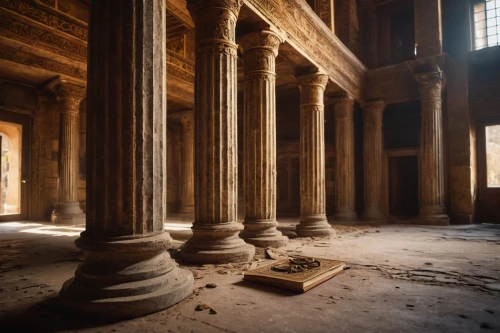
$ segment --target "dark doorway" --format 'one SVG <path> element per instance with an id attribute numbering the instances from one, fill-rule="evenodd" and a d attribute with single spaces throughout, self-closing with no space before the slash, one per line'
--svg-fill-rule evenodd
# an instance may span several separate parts
<path id="1" fill-rule="evenodd" d="M 389 157 L 389 177 L 390 199 L 390 214 L 394 217 L 412 218 L 418 215 L 418 160 L 417 156 L 400 156 L 396 157 Z"/>

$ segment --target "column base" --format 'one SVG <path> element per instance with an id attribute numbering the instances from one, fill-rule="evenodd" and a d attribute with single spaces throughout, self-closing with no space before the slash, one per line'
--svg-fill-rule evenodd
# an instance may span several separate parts
<path id="1" fill-rule="evenodd" d="M 194 215 L 194 206 L 185 205 L 187 206 L 182 205 L 178 210 L 178 213 L 186 214 L 190 214 Z"/>
<path id="2" fill-rule="evenodd" d="M 65 282 L 59 294 L 63 304 L 72 309 L 90 315 L 112 319 L 122 319 L 138 317 L 165 309 L 181 301 L 192 293 L 194 280 L 192 273 L 186 270 L 179 269 L 166 251 L 170 243 L 168 233 L 164 232 L 150 236 L 129 238 L 106 241 L 101 241 L 85 238 L 85 231 L 76 242 L 77 246 L 85 251 L 85 262 L 79 266 L 73 278 Z"/>
<path id="3" fill-rule="evenodd" d="M 389 218 L 380 212 L 378 211 L 373 211 L 367 212 L 365 211 L 360 218 L 359 224 L 375 225 L 382 224 L 386 224 L 389 222 Z"/>
<path id="4" fill-rule="evenodd" d="M 348 225 L 352 225 L 361 224 L 363 223 L 358 219 L 357 214 L 354 210 L 353 212 L 338 212 L 332 215 L 331 220 L 331 222 L 334 222 L 338 224 Z"/>
<path id="5" fill-rule="evenodd" d="M 298 237 L 332 237 L 336 235 L 335 229 L 329 224 L 325 214 L 319 214 L 321 215 L 316 215 L 300 216 L 300 224 L 296 226 L 296 233 Z"/>
<path id="6" fill-rule="evenodd" d="M 425 215 L 427 216 L 420 216 L 416 219 L 414 220 L 415 224 L 428 225 L 443 226 L 447 226 L 451 223 L 449 223 L 450 219 L 447 215 L 437 215 L 431 216 Z"/>
<path id="7" fill-rule="evenodd" d="M 86 220 L 86 216 L 83 212 L 80 207 L 80 202 L 68 202 L 66 203 L 57 203 L 54 208 L 54 210 L 51 215 L 51 223 L 56 224 L 69 224 L 73 225 L 78 224 L 85 224 Z"/>
<path id="8" fill-rule="evenodd" d="M 265 248 L 270 247 L 277 248 L 285 246 L 289 241 L 288 237 L 282 235 L 282 233 L 276 229 L 279 223 L 275 220 L 271 220 L 264 219 L 260 220 L 245 220 L 244 225 L 244 230 L 238 236 L 246 241 L 246 242 L 255 246 Z"/>
<path id="9" fill-rule="evenodd" d="M 182 247 L 180 253 L 180 259 L 188 263 L 199 264 L 219 264 L 245 262 L 252 260 L 255 254 L 255 247 L 244 242 L 238 235 L 241 230 L 241 224 L 234 222 L 214 224 L 195 222 L 192 228 L 193 235 Z"/>

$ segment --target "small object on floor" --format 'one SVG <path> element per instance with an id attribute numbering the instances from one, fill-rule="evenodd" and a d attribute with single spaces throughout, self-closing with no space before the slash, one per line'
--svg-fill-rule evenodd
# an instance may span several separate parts
<path id="1" fill-rule="evenodd" d="M 284 258 L 288 258 L 288 254 L 285 253 L 277 250 L 273 248 L 270 247 L 265 249 L 265 254 L 266 258 L 271 259 L 278 260 Z"/>
<path id="2" fill-rule="evenodd" d="M 204 287 L 211 289 L 215 288 L 218 286 L 214 283 L 209 283 Z"/>
<path id="3" fill-rule="evenodd" d="M 305 292 L 322 283 L 343 271 L 346 265 L 346 262 L 335 260 L 319 258 L 299 257 L 294 258 L 288 258 L 280 259 L 244 273 L 244 279 L 246 280 L 271 284 L 298 291 Z"/>
<path id="4" fill-rule="evenodd" d="M 208 304 L 202 303 L 200 304 L 198 304 L 195 309 L 197 311 L 202 311 L 208 309 L 210 309 L 210 306 L 206 305 Z"/>
<path id="5" fill-rule="evenodd" d="M 480 324 L 480 328 L 483 329 L 493 329 L 493 327 L 488 323 L 484 322 Z"/>
<path id="6" fill-rule="evenodd" d="M 485 284 L 484 287 L 490 290 L 495 291 L 500 291 L 500 283 L 491 283 L 489 284 Z"/>
<path id="7" fill-rule="evenodd" d="M 426 262 L 425 265 L 432 266 L 433 264 L 429 262 Z"/>
<path id="8" fill-rule="evenodd" d="M 209 314 L 217 314 L 217 311 L 212 308 L 209 309 Z"/>
<path id="9" fill-rule="evenodd" d="M 407 304 L 406 306 L 410 308 L 414 308 L 415 306 L 411 304 Z"/>

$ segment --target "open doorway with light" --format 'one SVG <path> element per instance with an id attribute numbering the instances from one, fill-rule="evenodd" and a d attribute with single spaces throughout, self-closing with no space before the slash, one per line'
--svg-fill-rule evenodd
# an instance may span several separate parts
<path id="1" fill-rule="evenodd" d="M 495 223 L 500 223 L 500 118 L 496 118 L 489 121 L 482 122 L 478 125 L 477 140 L 478 148 L 477 153 L 478 163 L 477 167 L 478 177 L 478 212 L 477 216 L 478 222 Z"/>
<path id="2" fill-rule="evenodd" d="M 29 130 L 30 120 L 28 116 L 0 110 L 0 205 L 0 221 L 8 221 L 23 220 L 28 218 L 28 195 L 29 155 Z"/>

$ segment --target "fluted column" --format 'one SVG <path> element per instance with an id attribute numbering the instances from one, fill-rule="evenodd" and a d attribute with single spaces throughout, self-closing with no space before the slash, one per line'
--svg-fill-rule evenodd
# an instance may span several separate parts
<path id="1" fill-rule="evenodd" d="M 347 222 L 352 223 L 357 221 L 357 216 L 355 206 L 355 158 L 354 135 L 354 110 L 355 102 L 353 98 L 347 95 L 345 95 L 336 99 L 334 105 L 335 146 L 336 157 L 335 160 L 335 174 L 334 211 L 333 220 L 339 222 Z"/>
<path id="2" fill-rule="evenodd" d="M 171 237 L 163 228 L 164 213 L 166 141 L 166 43 L 165 0 L 100 0 L 92 3 L 90 18 L 87 130 L 87 172 L 87 214 L 86 229 L 75 244 L 85 252 L 85 261 L 78 268 L 73 279 L 66 282 L 61 291 L 62 299 L 67 306 L 102 317 L 120 318 L 141 316 L 167 308 L 192 293 L 193 277 L 189 271 L 179 269 L 166 251 L 170 246 Z"/>
<path id="3" fill-rule="evenodd" d="M 185 261 L 195 263 L 214 263 L 243 262 L 252 259 L 255 252 L 254 246 L 244 242 L 238 235 L 241 230 L 241 224 L 237 222 L 237 153 L 237 46 L 235 42 L 235 28 L 242 0 L 188 0 L 188 8 L 195 23 L 196 31 L 195 129 L 195 221 L 192 228 L 193 236 L 184 245 L 181 250 L 181 258 Z"/>
<path id="4" fill-rule="evenodd" d="M 261 247 L 280 247 L 288 244 L 288 238 L 277 230 L 276 211 L 276 186 L 276 126 L 275 61 L 282 39 L 274 33 L 269 31 L 250 32 L 239 39 L 243 50 L 245 77 L 244 126 L 245 144 L 244 150 L 245 156 L 244 170 L 245 190 L 245 212 L 244 231 L 239 235 L 248 243 Z"/>
<path id="5" fill-rule="evenodd" d="M 183 126 L 183 159 L 182 166 L 181 199 L 181 205 L 178 212 L 185 213 L 194 213 L 194 117 L 193 112 L 187 112 L 180 117 L 180 120 Z"/>
<path id="6" fill-rule="evenodd" d="M 54 89 L 60 104 L 59 149 L 59 157 L 58 170 L 59 174 L 58 185 L 58 201 L 55 205 L 54 210 L 51 216 L 51 222 L 55 224 L 81 224 L 85 223 L 85 216 L 77 199 L 78 189 L 79 161 L 79 109 L 81 101 L 85 98 L 85 88 L 62 80 Z"/>
<path id="7" fill-rule="evenodd" d="M 296 228 L 297 235 L 300 237 L 326 237 L 335 235 L 335 231 L 327 221 L 326 214 L 325 171 L 325 145 L 324 122 L 324 92 L 329 78 L 323 74 L 313 74 L 299 77 L 298 81 L 300 92 L 300 180 L 301 212 L 300 223 Z"/>
<path id="8" fill-rule="evenodd" d="M 383 112 L 386 104 L 383 101 L 377 100 L 364 103 L 362 106 L 363 110 L 364 136 L 363 154 L 364 158 L 364 212 L 361 218 L 366 221 L 378 222 L 385 221 L 386 217 L 382 212 L 381 204 L 383 195 L 382 192 L 382 176 L 383 142 Z"/>
<path id="9" fill-rule="evenodd" d="M 421 101 L 421 124 L 420 145 L 419 168 L 419 222 L 429 224 L 448 224 L 449 220 L 444 204 L 443 145 L 442 120 L 442 102 L 441 95 L 443 87 L 443 73 L 439 68 L 435 68 L 432 72 L 415 73 L 415 78 L 419 86 Z"/>

